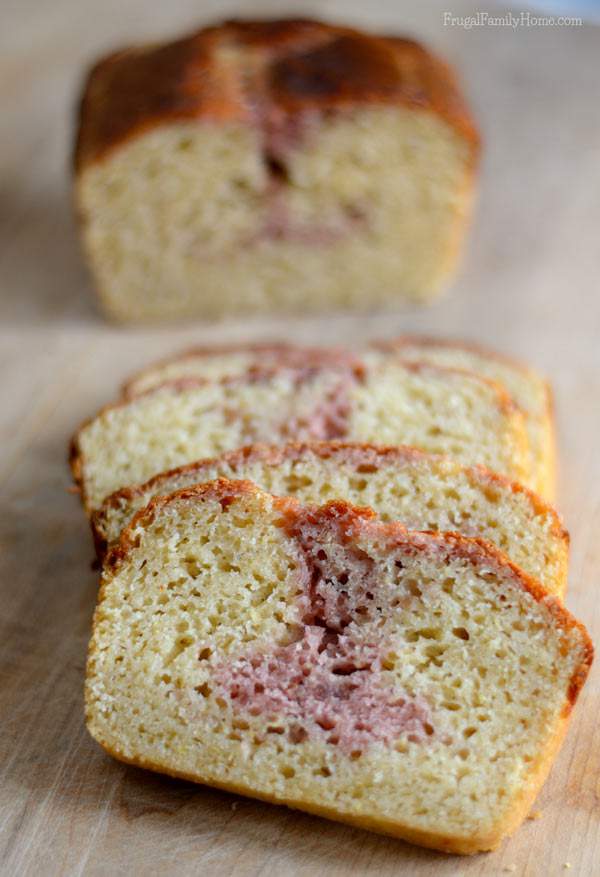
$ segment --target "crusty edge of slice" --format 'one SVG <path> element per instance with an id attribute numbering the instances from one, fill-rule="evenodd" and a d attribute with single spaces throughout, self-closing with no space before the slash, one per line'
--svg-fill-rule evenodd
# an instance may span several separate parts
<path id="1" fill-rule="evenodd" d="M 417 533 L 421 545 L 424 540 L 446 545 L 449 554 L 470 559 L 483 559 L 485 563 L 511 572 L 517 586 L 527 591 L 536 601 L 544 603 L 565 632 L 576 626 L 583 638 L 583 658 L 571 677 L 564 707 L 555 732 L 532 764 L 521 794 L 512 804 L 510 810 L 500 822 L 485 832 L 462 836 L 449 836 L 426 831 L 380 818 L 339 813 L 334 809 L 296 799 L 282 799 L 257 792 L 242 785 L 211 782 L 211 786 L 295 808 L 446 852 L 460 854 L 470 854 L 495 849 L 505 836 L 513 832 L 526 816 L 548 773 L 565 735 L 570 714 L 588 674 L 593 658 L 593 646 L 584 626 L 573 617 L 557 599 L 549 596 L 541 584 L 514 565 L 492 546 L 482 540 L 466 538 L 457 534 L 439 534 Z M 95 614 L 88 656 L 87 680 L 96 647 L 95 638 L 96 627 L 109 577 L 115 574 L 137 544 L 136 529 L 149 523 L 160 509 L 181 500 L 195 500 L 211 496 L 226 507 L 239 496 L 263 494 L 252 482 L 220 479 L 156 498 L 137 514 L 105 561 L 103 581 Z M 191 781 L 208 785 L 201 776 L 172 770 L 138 756 L 129 757 L 102 740 L 101 735 L 94 732 L 90 696 L 86 689 L 86 721 L 89 732 L 109 754 L 125 762 Z M 323 512 L 336 517 L 342 515 L 357 524 L 378 521 L 371 509 L 353 507 L 344 501 L 333 501 L 320 508 Z M 404 542 L 413 535 L 400 524 L 376 522 L 393 539 Z M 296 500 L 273 497 L 273 504 L 284 516 L 301 505 Z"/>
<path id="2" fill-rule="evenodd" d="M 463 472 L 475 483 L 481 485 L 488 484 L 524 497 L 530 505 L 533 515 L 544 514 L 550 517 L 552 524 L 552 535 L 564 545 L 564 562 L 563 577 L 566 581 L 568 559 L 569 535 L 557 511 L 548 503 L 528 488 L 517 482 L 481 466 L 464 466 L 450 458 L 434 455 L 409 446 L 378 446 L 373 444 L 338 441 L 327 442 L 292 442 L 282 445 L 257 444 L 248 446 L 211 458 L 207 458 L 166 471 L 151 478 L 143 483 L 122 488 L 107 497 L 99 508 L 91 516 L 90 523 L 97 556 L 101 560 L 109 547 L 105 525 L 107 510 L 118 506 L 121 499 L 127 499 L 148 494 L 161 495 L 161 484 L 174 477 L 197 474 L 197 483 L 206 481 L 203 472 L 220 464 L 228 466 L 233 469 L 254 462 L 262 462 L 268 465 L 276 466 L 287 460 L 301 460 L 305 456 L 313 455 L 323 460 L 344 461 L 350 456 L 358 462 L 373 463 L 435 461 L 451 465 Z"/>

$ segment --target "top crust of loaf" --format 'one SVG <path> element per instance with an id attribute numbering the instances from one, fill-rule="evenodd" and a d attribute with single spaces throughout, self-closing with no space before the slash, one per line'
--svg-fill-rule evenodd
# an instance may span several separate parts
<path id="1" fill-rule="evenodd" d="M 411 532 L 398 522 L 381 522 L 371 508 L 358 508 L 342 500 L 333 500 L 322 506 L 304 506 L 294 498 L 272 497 L 273 506 L 282 516 L 282 523 L 287 527 L 293 527 L 294 521 L 307 509 L 312 509 L 321 521 L 343 522 L 344 530 L 351 538 L 370 526 L 376 528 L 392 552 L 396 546 L 417 554 L 423 551 L 432 550 L 443 555 L 448 563 L 453 559 L 463 559 L 473 565 L 486 566 L 504 576 L 509 576 L 516 587 L 526 591 L 538 602 L 544 604 L 552 614 L 560 628 L 566 633 L 574 628 L 578 629 L 583 639 L 584 651 L 582 660 L 572 675 L 563 712 L 564 717 L 569 714 L 587 677 L 594 655 L 593 645 L 585 627 L 570 614 L 559 599 L 549 594 L 541 584 L 513 563 L 501 552 L 485 540 L 465 537 L 456 533 Z M 123 531 L 118 543 L 107 554 L 104 564 L 104 577 L 114 575 L 139 544 L 139 527 L 146 527 L 163 508 L 181 501 L 216 500 L 224 510 L 240 496 L 259 496 L 265 494 L 253 482 L 218 479 L 211 482 L 184 488 L 169 495 L 157 497 L 135 515 L 129 526 Z"/>
<path id="2" fill-rule="evenodd" d="M 175 42 L 116 52 L 99 61 L 90 71 L 80 104 L 80 122 L 75 154 L 76 171 L 103 158 L 122 143 L 160 125 L 183 120 L 208 120 L 219 123 L 236 122 L 254 124 L 267 130 L 301 114 L 311 115 L 373 104 L 397 105 L 434 113 L 446 121 L 470 145 L 474 162 L 479 146 L 479 136 L 450 68 L 413 40 L 398 37 L 377 36 L 352 29 L 309 20 L 292 19 L 267 21 L 230 21 L 194 33 Z"/>

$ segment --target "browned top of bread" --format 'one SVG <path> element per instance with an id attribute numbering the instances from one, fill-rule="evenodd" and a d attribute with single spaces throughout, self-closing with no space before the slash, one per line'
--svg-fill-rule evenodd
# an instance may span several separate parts
<path id="1" fill-rule="evenodd" d="M 164 123 L 177 120 L 242 121 L 262 127 L 266 140 L 286 129 L 294 118 L 349 108 L 358 105 L 385 104 L 409 106 L 438 114 L 472 145 L 475 156 L 478 144 L 478 133 L 450 68 L 415 41 L 399 37 L 377 36 L 348 28 L 309 20 L 289 19 L 268 21 L 230 21 L 197 32 L 169 44 L 122 50 L 102 59 L 90 71 L 82 98 L 75 158 L 76 169 L 100 159 L 126 140 Z"/>
<path id="2" fill-rule="evenodd" d="M 507 559 L 503 554 L 488 542 L 477 538 L 468 538 L 456 533 L 434 533 L 409 531 L 399 522 L 383 523 L 372 509 L 356 507 L 342 500 L 333 500 L 322 506 L 304 506 L 294 498 L 273 497 L 274 506 L 281 514 L 281 526 L 293 532 L 298 520 L 307 516 L 314 521 L 329 522 L 336 527 L 342 539 L 353 541 L 365 530 L 376 532 L 380 542 L 390 551 L 400 548 L 407 554 L 435 553 L 444 562 L 459 559 L 473 565 L 484 565 L 518 588 L 525 590 L 538 602 L 546 605 L 564 633 L 576 627 L 583 636 L 585 647 L 583 659 L 571 677 L 564 714 L 570 712 L 587 677 L 594 655 L 593 645 L 584 626 L 574 618 L 557 598 L 548 594 L 541 584 Z M 162 508 L 182 500 L 196 501 L 203 498 L 215 499 L 224 510 L 240 496 L 260 494 L 261 490 L 253 482 L 218 479 L 211 482 L 184 488 L 169 495 L 156 497 L 134 517 L 129 526 L 122 532 L 119 542 L 109 551 L 104 563 L 105 573 L 116 572 L 139 542 L 136 532 L 138 525 L 146 526 Z"/>

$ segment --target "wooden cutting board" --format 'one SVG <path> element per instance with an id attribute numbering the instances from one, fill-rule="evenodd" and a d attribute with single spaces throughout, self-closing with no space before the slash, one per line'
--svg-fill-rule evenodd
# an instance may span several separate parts
<path id="1" fill-rule="evenodd" d="M 87 736 L 82 720 L 82 686 L 86 646 L 97 586 L 90 537 L 75 496 L 69 494 L 66 443 L 77 423 L 110 398 L 129 370 L 187 344 L 272 338 L 347 343 L 414 330 L 475 339 L 531 361 L 549 374 L 556 390 L 561 459 L 560 506 L 573 536 L 568 604 L 600 641 L 600 247 L 600 31 L 594 28 L 477 28 L 443 27 L 444 3 L 348 2 L 296 3 L 294 8 L 416 34 L 431 42 L 458 65 L 482 125 L 486 143 L 480 203 L 464 269 L 450 297 L 429 310 L 384 316 L 245 322 L 149 331 L 109 327 L 96 313 L 71 226 L 67 174 L 72 108 L 82 67 L 99 52 L 127 40 L 174 33 L 193 22 L 238 12 L 282 13 L 282 2 L 243 3 L 58 0 L 48 4 L 25 0 L 3 10 L 0 55 L 2 126 L 0 221 L 0 379 L 2 390 L 0 419 L 0 870 L 7 875 L 137 874 L 270 875 L 529 875 L 600 875 L 600 668 L 596 668 L 577 706 L 568 740 L 536 805 L 537 815 L 497 852 L 465 860 L 446 857 L 350 828 L 125 767 L 107 758 Z M 451 10 L 458 15 L 468 7 L 457 1 Z"/>

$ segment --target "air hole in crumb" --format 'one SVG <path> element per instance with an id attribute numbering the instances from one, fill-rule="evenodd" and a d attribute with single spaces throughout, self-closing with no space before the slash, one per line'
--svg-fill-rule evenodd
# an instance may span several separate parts
<path id="1" fill-rule="evenodd" d="M 200 574 L 201 568 L 196 558 L 189 556 L 184 558 L 182 562 L 185 569 L 190 577 L 196 579 Z"/>
<path id="2" fill-rule="evenodd" d="M 381 664 L 382 669 L 387 670 L 393 670 L 395 666 L 398 656 L 395 652 L 390 652 L 382 659 Z"/>
<path id="3" fill-rule="evenodd" d="M 209 647 L 205 647 L 199 651 L 198 660 L 203 661 L 207 660 L 211 657 L 212 653 L 212 651 Z"/>
<path id="4" fill-rule="evenodd" d="M 288 738 L 291 743 L 300 743 L 304 741 L 308 738 L 308 733 L 305 728 L 297 724 L 295 724 L 290 727 L 288 734 Z"/>
<path id="5" fill-rule="evenodd" d="M 201 696 L 206 698 L 209 697 L 212 692 L 212 689 L 209 684 L 205 682 L 200 685 L 195 687 L 195 691 L 197 691 Z"/>
<path id="6" fill-rule="evenodd" d="M 463 627 L 457 627 L 452 630 L 453 635 L 463 640 L 468 641 L 470 638 L 468 631 Z"/>
<path id="7" fill-rule="evenodd" d="M 422 592 L 416 580 L 412 579 L 408 579 L 405 583 L 406 588 L 412 596 L 418 597 L 422 597 Z"/>
<path id="8" fill-rule="evenodd" d="M 376 473 L 379 467 L 375 464 L 370 464 L 364 463 L 357 466 L 356 469 L 357 472 L 363 474 Z"/>
<path id="9" fill-rule="evenodd" d="M 280 773 L 286 778 L 293 778 L 295 775 L 295 769 L 288 765 L 283 765 L 280 769 Z"/>

